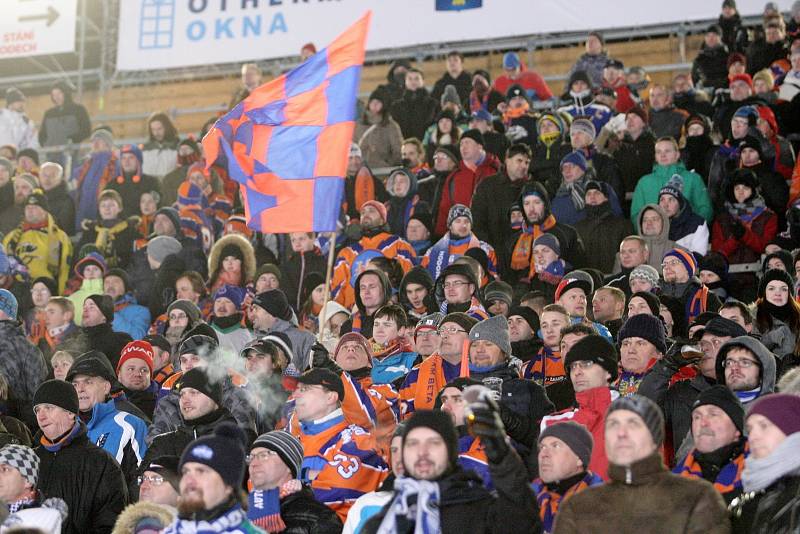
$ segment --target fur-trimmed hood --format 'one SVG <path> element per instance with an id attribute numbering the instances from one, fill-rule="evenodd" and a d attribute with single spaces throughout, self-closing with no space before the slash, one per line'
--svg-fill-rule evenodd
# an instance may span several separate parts
<path id="1" fill-rule="evenodd" d="M 214 244 L 209 255 L 208 262 L 208 271 L 213 279 L 221 265 L 221 252 L 226 246 L 231 245 L 238 247 L 241 251 L 244 258 L 242 269 L 242 284 L 253 281 L 256 271 L 256 261 L 255 252 L 253 246 L 244 236 L 237 234 L 228 234 L 223 237 Z"/>
<path id="2" fill-rule="evenodd" d="M 161 523 L 162 529 L 172 524 L 177 516 L 177 510 L 173 509 L 169 507 L 152 503 L 140 501 L 125 508 L 119 516 L 115 524 L 112 534 L 132 534 L 137 524 L 142 520 L 146 518 L 151 518 L 155 519 Z"/>

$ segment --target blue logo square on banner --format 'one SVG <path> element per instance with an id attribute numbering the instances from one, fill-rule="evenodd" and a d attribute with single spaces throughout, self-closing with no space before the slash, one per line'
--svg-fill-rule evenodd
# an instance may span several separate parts
<path id="1" fill-rule="evenodd" d="M 139 33 L 139 49 L 161 49 L 172 48 L 173 44 L 173 36 L 175 13 L 175 0 L 141 0 L 141 9 Z"/>
<path id="2" fill-rule="evenodd" d="M 455 11 L 480 8 L 482 7 L 482 0 L 436 0 L 436 5 L 435 9 L 438 11 Z"/>

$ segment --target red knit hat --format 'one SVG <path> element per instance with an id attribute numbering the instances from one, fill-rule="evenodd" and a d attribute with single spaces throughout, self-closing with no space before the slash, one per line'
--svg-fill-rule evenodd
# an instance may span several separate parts
<path id="1" fill-rule="evenodd" d="M 344 343 L 352 341 L 359 343 L 367 354 L 370 365 L 372 364 L 373 354 L 368 340 L 362 335 L 356 332 L 349 332 L 341 336 L 335 348 L 333 355 L 333 359 L 335 360 Z"/>
<path id="2" fill-rule="evenodd" d="M 366 206 L 371 206 L 377 210 L 380 213 L 384 223 L 387 222 L 387 210 L 386 206 L 382 203 L 376 200 L 369 200 L 364 202 L 358 211 L 362 211 Z"/>
<path id="3" fill-rule="evenodd" d="M 752 78 L 749 74 L 745 73 L 736 74 L 729 77 L 729 86 L 736 81 L 743 81 L 749 86 L 752 91 L 753 87 L 753 82 Z"/>
<path id="4" fill-rule="evenodd" d="M 125 362 L 131 359 L 139 359 L 144 361 L 148 367 L 152 376 L 153 370 L 153 358 L 154 358 L 152 345 L 148 342 L 140 340 L 136 340 L 129 343 L 123 348 L 120 354 L 119 362 L 116 368 L 116 372 L 119 376 L 119 372 Z"/>

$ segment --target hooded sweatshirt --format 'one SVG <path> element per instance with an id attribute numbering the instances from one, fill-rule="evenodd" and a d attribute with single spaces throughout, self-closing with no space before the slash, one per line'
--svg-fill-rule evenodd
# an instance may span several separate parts
<path id="1" fill-rule="evenodd" d="M 660 272 L 661 270 L 661 264 L 664 254 L 676 247 L 676 243 L 669 238 L 671 223 L 669 218 L 661 207 L 656 204 L 648 204 L 642 207 L 642 208 L 637 216 L 636 225 L 639 229 L 639 236 L 647 242 L 649 253 L 648 264 Z M 652 236 L 646 236 L 642 234 L 641 227 L 642 220 L 644 213 L 651 209 L 656 211 L 661 216 L 662 222 L 662 230 L 658 235 Z"/>
<path id="2" fill-rule="evenodd" d="M 745 408 L 756 399 L 761 396 L 774 392 L 776 379 L 776 360 L 773 354 L 758 340 L 749 336 L 741 336 L 732 339 L 723 344 L 719 349 L 715 365 L 717 378 L 717 382 L 722 385 L 726 385 L 723 363 L 731 349 L 742 348 L 749 350 L 760 362 L 761 376 L 759 387 L 754 391 L 734 391 Z"/>

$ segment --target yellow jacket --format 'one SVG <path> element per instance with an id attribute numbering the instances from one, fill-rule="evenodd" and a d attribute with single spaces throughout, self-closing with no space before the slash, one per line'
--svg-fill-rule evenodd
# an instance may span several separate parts
<path id="1" fill-rule="evenodd" d="M 48 214 L 47 224 L 37 227 L 31 227 L 24 222 L 5 237 L 3 241 L 7 254 L 16 256 L 27 267 L 32 280 L 39 277 L 49 277 L 57 283 L 59 294 L 63 293 L 69 274 L 73 246 L 68 236 L 56 224 L 52 215 Z"/>

